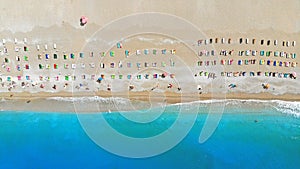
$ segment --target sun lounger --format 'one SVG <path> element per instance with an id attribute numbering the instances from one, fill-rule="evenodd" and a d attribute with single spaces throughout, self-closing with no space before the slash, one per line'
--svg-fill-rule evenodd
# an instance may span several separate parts
<path id="1" fill-rule="evenodd" d="M 148 55 L 149 54 L 149 50 L 147 49 L 145 49 L 144 52 L 145 55 Z"/>
<path id="2" fill-rule="evenodd" d="M 84 53 L 82 52 L 79 53 L 80 58 L 84 58 Z"/>
<path id="3" fill-rule="evenodd" d="M 129 50 L 125 50 L 125 56 L 128 57 L 129 55 Z"/>
<path id="4" fill-rule="evenodd" d="M 76 69 L 76 64 L 72 64 L 71 67 L 72 69 Z"/>
<path id="5" fill-rule="evenodd" d="M 260 50 L 260 56 L 264 56 L 265 51 L 264 53 L 263 49 L 261 52 Z"/>
<path id="6" fill-rule="evenodd" d="M 122 48 L 122 45 L 119 41 L 117 44 L 117 48 Z"/>
<path id="7" fill-rule="evenodd" d="M 238 60 L 238 65 L 242 65 L 243 61 L 242 60 Z"/>
<path id="8" fill-rule="evenodd" d="M 261 45 L 265 44 L 264 43 L 264 40 L 261 40 Z"/>
<path id="9" fill-rule="evenodd" d="M 115 63 L 111 62 L 113 63 L 110 63 L 110 68 L 114 68 L 115 67 Z"/>
<path id="10" fill-rule="evenodd" d="M 155 49 L 154 48 L 152 52 L 154 56 L 155 55 L 157 54 L 157 50 Z"/>
<path id="11" fill-rule="evenodd" d="M 115 52 L 114 51 L 110 51 L 110 56 L 113 57 L 115 56 Z"/>

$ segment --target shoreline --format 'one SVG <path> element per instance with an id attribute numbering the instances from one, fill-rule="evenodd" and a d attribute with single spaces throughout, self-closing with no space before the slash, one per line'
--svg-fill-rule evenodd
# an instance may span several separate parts
<path id="1" fill-rule="evenodd" d="M 83 113 L 99 112 L 122 111 L 130 111 L 146 109 L 157 107 L 161 107 L 174 104 L 183 103 L 189 103 L 197 101 L 218 100 L 239 100 L 243 101 L 252 100 L 269 101 L 274 100 L 285 101 L 300 102 L 300 96 L 295 94 L 273 95 L 269 93 L 255 93 L 251 94 L 247 93 L 229 93 L 225 94 L 207 93 L 202 94 L 194 93 L 175 93 L 167 92 L 163 93 L 151 92 L 137 92 L 121 93 L 101 92 L 99 93 L 78 93 L 16 93 L 11 97 L 9 96 L 13 93 L 3 93 L 0 103 L 0 107 L 1 111 L 23 111 L 42 112 Z M 70 101 L 65 99 L 70 98 Z M 76 98 L 80 98 L 77 101 Z M 75 98 L 75 100 L 71 99 Z"/>
<path id="2" fill-rule="evenodd" d="M 101 91 L 97 92 L 55 92 L 51 93 L 45 92 L 32 93 L 26 92 L 5 92 L 1 93 L 0 99 L 11 100 L 25 100 L 46 99 L 56 97 L 89 97 L 96 96 L 105 98 L 112 97 L 118 97 L 132 100 L 147 101 L 150 97 L 155 99 L 159 98 L 164 97 L 168 103 L 181 103 L 180 97 L 188 101 L 206 100 L 221 99 L 219 100 L 226 99 L 249 100 L 253 99 L 262 100 L 272 100 L 295 101 L 300 101 L 300 94 L 294 94 L 288 93 L 276 95 L 267 92 L 257 93 L 232 92 L 228 93 L 204 93 L 200 94 L 196 93 L 172 92 L 153 92 L 149 91 L 119 92 L 114 92 Z"/>

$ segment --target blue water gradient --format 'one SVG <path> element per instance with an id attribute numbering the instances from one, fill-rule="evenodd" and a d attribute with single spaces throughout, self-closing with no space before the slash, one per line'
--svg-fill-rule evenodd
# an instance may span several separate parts
<path id="1" fill-rule="evenodd" d="M 226 109 L 219 125 L 215 132 L 210 139 L 201 145 L 198 141 L 200 132 L 207 116 L 208 109 L 201 109 L 198 116 L 195 124 L 188 136 L 179 144 L 169 151 L 155 157 L 140 159 L 133 159 L 121 157 L 110 153 L 98 146 L 86 135 L 79 122 L 76 114 L 58 113 L 24 112 L 4 111 L 0 112 L 0 168 L 7 169 L 49 169 L 70 168 L 74 169 L 89 168 L 100 168 L 123 169 L 141 168 L 145 169 L 149 168 L 177 168 L 181 169 L 228 168 L 298 168 L 300 164 L 300 119 L 288 114 L 284 114 L 271 108 L 257 109 L 240 109 Z M 166 109 L 165 113 L 153 123 L 144 124 L 137 127 L 135 123 L 130 122 L 117 113 L 110 113 L 104 114 L 108 122 L 118 130 L 128 135 L 136 137 L 147 137 L 155 135 L 165 130 L 173 123 L 177 116 L 171 109 Z M 186 121 L 190 115 L 186 112 Z M 93 118 L 93 114 L 86 114 L 91 118 Z M 183 120 L 182 125 L 186 125 Z"/>

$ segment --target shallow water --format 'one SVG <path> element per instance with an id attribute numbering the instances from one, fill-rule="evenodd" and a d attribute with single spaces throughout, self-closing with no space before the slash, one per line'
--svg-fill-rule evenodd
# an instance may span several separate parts
<path id="1" fill-rule="evenodd" d="M 189 133 L 177 146 L 166 152 L 150 158 L 128 158 L 119 156 L 106 151 L 89 138 L 80 124 L 82 117 L 75 114 L 57 113 L 49 113 L 4 111 L 0 112 L 0 168 L 123 168 L 229 168 L 297 168 L 300 164 L 300 119 L 296 116 L 299 110 L 294 108 L 268 102 L 227 102 L 225 109 L 219 124 L 212 136 L 205 143 L 199 143 L 199 135 L 207 117 L 211 106 L 221 106 L 217 103 L 192 103 L 182 110 L 184 114 L 179 122 L 182 128 L 192 121 L 194 107 L 200 106 L 195 124 Z M 179 118 L 178 108 L 181 104 L 166 107 L 162 114 L 153 121 L 148 123 L 138 123 L 130 121 L 117 112 L 97 114 L 85 114 L 84 118 L 90 120 L 91 125 L 97 121 L 97 117 L 103 115 L 105 120 L 118 132 L 131 137 L 144 138 L 154 136 L 169 129 Z M 161 109 L 157 108 L 152 110 L 133 112 L 145 119 Z M 214 114 L 211 118 L 218 118 L 218 114 Z M 295 103 L 297 108 L 300 103 Z M 105 133 L 108 138 L 109 133 Z"/>

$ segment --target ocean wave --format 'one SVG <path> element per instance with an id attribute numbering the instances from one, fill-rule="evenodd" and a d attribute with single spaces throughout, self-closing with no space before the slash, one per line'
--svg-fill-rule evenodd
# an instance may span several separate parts
<path id="1" fill-rule="evenodd" d="M 128 104 L 130 101 L 129 99 L 118 97 L 107 97 L 107 98 L 96 96 L 92 96 L 94 97 L 51 97 L 46 99 L 49 100 L 61 101 L 68 102 L 78 102 L 82 103 L 93 102 L 112 103 L 124 104 Z"/>
<path id="2" fill-rule="evenodd" d="M 223 99 L 217 100 L 219 99 L 213 100 L 203 100 L 190 102 L 184 103 L 177 103 L 172 105 L 185 105 L 190 106 L 188 105 L 193 105 L 197 104 L 201 106 L 206 106 L 209 104 L 215 104 L 227 106 L 247 105 L 251 106 L 254 104 L 265 106 L 269 106 L 274 108 L 278 111 L 287 114 L 292 115 L 297 118 L 300 118 L 300 102 L 296 101 L 292 101 L 274 100 L 265 100 L 251 99 L 247 100 L 231 99 Z"/>

